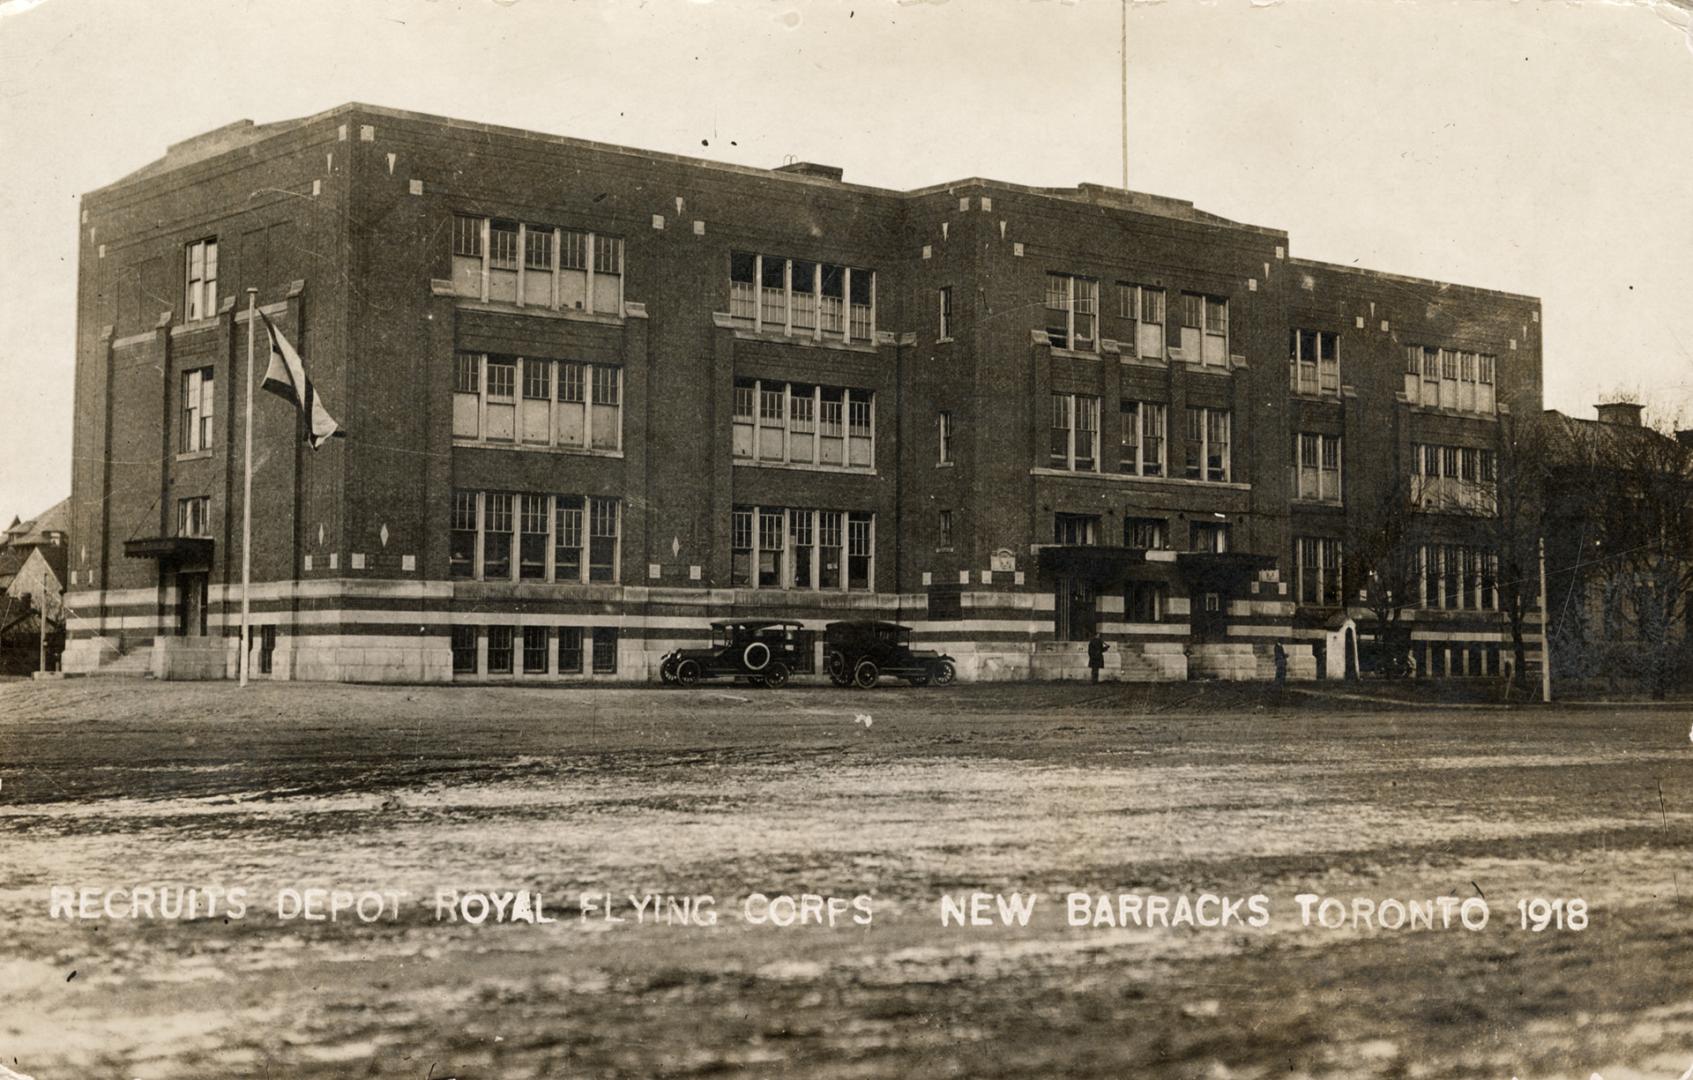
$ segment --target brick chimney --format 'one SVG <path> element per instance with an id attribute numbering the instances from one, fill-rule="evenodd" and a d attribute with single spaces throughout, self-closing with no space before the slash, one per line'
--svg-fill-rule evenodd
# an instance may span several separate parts
<path id="1" fill-rule="evenodd" d="M 1633 402 L 1620 401 L 1616 402 L 1602 403 L 1595 406 L 1599 422 L 1624 426 L 1640 427 L 1643 406 Z"/>

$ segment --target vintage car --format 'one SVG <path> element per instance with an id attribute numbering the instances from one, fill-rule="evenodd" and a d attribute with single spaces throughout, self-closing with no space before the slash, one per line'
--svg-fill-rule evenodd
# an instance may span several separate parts
<path id="1" fill-rule="evenodd" d="M 704 679 L 727 678 L 746 681 L 757 686 L 782 687 L 792 673 L 811 673 L 814 669 L 815 632 L 805 630 L 800 622 L 773 620 L 712 621 L 710 646 L 679 649 L 665 655 L 659 664 L 662 683 L 692 686 Z"/>
<path id="2" fill-rule="evenodd" d="M 910 647 L 912 628 L 887 621 L 845 621 L 826 624 L 824 638 L 824 651 L 827 670 L 834 685 L 872 688 L 883 675 L 904 679 L 914 686 L 952 684 L 956 678 L 955 661 L 949 656 L 930 650 L 915 650 Z"/>
<path id="3" fill-rule="evenodd" d="M 1378 675 L 1388 678 L 1404 677 L 1412 673 L 1411 644 L 1410 627 L 1401 625 L 1395 625 L 1375 634 L 1361 635 L 1358 640 L 1359 663 L 1362 673 Z"/>

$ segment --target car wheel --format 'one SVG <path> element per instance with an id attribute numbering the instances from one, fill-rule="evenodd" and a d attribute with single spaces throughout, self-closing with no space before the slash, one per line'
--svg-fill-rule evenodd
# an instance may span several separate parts
<path id="1" fill-rule="evenodd" d="M 771 663 L 765 672 L 762 681 L 765 686 L 774 689 L 779 689 L 787 683 L 789 675 L 789 671 L 785 663 L 779 660 Z"/>
<path id="2" fill-rule="evenodd" d="M 742 664 L 748 671 L 762 672 L 771 660 L 771 651 L 768 645 L 761 641 L 753 641 L 746 646 L 742 654 Z"/>
<path id="3" fill-rule="evenodd" d="M 676 669 L 676 678 L 678 683 L 683 686 L 694 686 L 700 682 L 702 675 L 701 667 L 697 660 L 688 659 L 680 662 Z"/>
<path id="4" fill-rule="evenodd" d="M 863 659 L 858 664 L 854 672 L 853 683 L 861 689 L 871 689 L 877 684 L 880 675 L 879 668 L 873 660 Z"/>
<path id="5" fill-rule="evenodd" d="M 845 655 L 840 650 L 832 650 L 828 655 L 826 663 L 827 672 L 832 683 L 839 687 L 846 687 L 851 685 L 852 680 Z"/>
<path id="6" fill-rule="evenodd" d="M 662 661 L 659 673 L 662 683 L 666 685 L 674 684 L 676 681 L 676 662 L 672 659 L 667 659 Z"/>
<path id="7" fill-rule="evenodd" d="M 940 660 L 931 667 L 931 675 L 934 683 L 938 686 L 950 686 L 956 681 L 956 668 L 951 660 Z"/>

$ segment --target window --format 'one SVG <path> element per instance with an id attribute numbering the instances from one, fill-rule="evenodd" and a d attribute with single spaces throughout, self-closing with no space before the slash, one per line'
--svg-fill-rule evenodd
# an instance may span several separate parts
<path id="1" fill-rule="evenodd" d="M 1098 282 L 1093 279 L 1062 273 L 1048 273 L 1046 289 L 1047 338 L 1053 347 L 1093 352 L 1097 347 L 1097 332 Z"/>
<path id="2" fill-rule="evenodd" d="M 184 372 L 182 378 L 182 398 L 181 449 L 184 453 L 210 450 L 213 440 L 213 423 L 215 411 L 215 381 L 212 367 L 205 367 Z"/>
<path id="3" fill-rule="evenodd" d="M 614 627 L 593 627 L 592 632 L 592 656 L 593 672 L 597 674 L 611 674 L 617 672 L 617 658 L 618 630 Z"/>
<path id="4" fill-rule="evenodd" d="M 1300 603 L 1321 606 L 1332 606 L 1343 604 L 1341 581 L 1341 543 L 1336 539 L 1302 537 L 1296 540 L 1297 554 L 1296 568 L 1298 577 L 1296 588 Z"/>
<path id="5" fill-rule="evenodd" d="M 522 494 L 457 490 L 452 493 L 449 547 L 450 575 L 456 578 L 488 580 L 514 580 L 572 582 L 615 582 L 619 577 L 620 499 L 564 495 Z"/>
<path id="6" fill-rule="evenodd" d="M 1340 387 L 1338 351 L 1339 334 L 1333 332 L 1297 329 L 1291 332 L 1290 385 L 1293 392 L 1311 395 L 1338 395 Z"/>
<path id="7" fill-rule="evenodd" d="M 1120 405 L 1121 434 L 1120 471 L 1131 475 L 1160 476 L 1165 474 L 1164 452 L 1167 416 L 1167 405 L 1144 402 L 1122 401 Z"/>
<path id="8" fill-rule="evenodd" d="M 1293 440 L 1294 498 L 1338 503 L 1342 501 L 1340 472 L 1341 464 L 1341 436 L 1312 433 L 1297 433 Z"/>
<path id="9" fill-rule="evenodd" d="M 740 378 L 733 389 L 731 454 L 734 458 L 751 462 L 868 470 L 874 468 L 874 394 L 870 391 Z"/>
<path id="10" fill-rule="evenodd" d="M 951 341 L 953 333 L 953 291 L 951 285 L 938 289 L 939 323 L 939 341 Z"/>
<path id="11" fill-rule="evenodd" d="M 1100 399 L 1095 395 L 1051 394 L 1052 419 L 1050 453 L 1050 467 L 1069 471 L 1097 472 L 1098 468 Z"/>
<path id="12" fill-rule="evenodd" d="M 953 512 L 949 509 L 939 510 L 937 524 L 937 550 L 950 551 L 953 546 Z"/>
<path id="13" fill-rule="evenodd" d="M 731 253 L 729 313 L 733 320 L 758 332 L 809 337 L 821 341 L 825 336 L 848 343 L 873 341 L 875 325 L 875 276 L 874 271 L 738 251 Z M 950 302 L 948 298 L 947 325 L 941 337 L 950 334 Z"/>
<path id="14" fill-rule="evenodd" d="M 873 586 L 873 515 L 866 513 L 848 513 L 847 518 L 847 585 L 850 590 L 870 590 Z"/>
<path id="15" fill-rule="evenodd" d="M 731 514 L 732 584 L 739 586 L 751 586 L 753 582 L 751 573 L 752 555 L 755 549 L 753 541 L 753 511 L 736 510 Z"/>
<path id="16" fill-rule="evenodd" d="M 210 537 L 209 505 L 210 501 L 209 496 L 197 496 L 178 500 L 177 533 L 178 537 Z"/>
<path id="17" fill-rule="evenodd" d="M 1166 597 L 1167 591 L 1165 585 L 1149 582 L 1130 582 L 1125 587 L 1125 620 L 1131 623 L 1156 623 L 1163 620 L 1167 608 Z"/>
<path id="18" fill-rule="evenodd" d="M 488 673 L 493 674 L 509 674 L 513 673 L 515 631 L 512 626 L 489 626 L 488 631 Z"/>
<path id="19" fill-rule="evenodd" d="M 818 588 L 823 590 L 840 589 L 843 583 L 843 513 L 836 511 L 818 511 L 819 561 Z"/>
<path id="20" fill-rule="evenodd" d="M 952 412 L 943 410 L 938 413 L 938 464 L 952 464 Z"/>
<path id="21" fill-rule="evenodd" d="M 780 587 L 782 583 L 781 562 L 785 548 L 785 519 L 783 510 L 760 510 L 758 517 L 758 548 L 759 556 L 757 586 L 763 588 Z"/>
<path id="22" fill-rule="evenodd" d="M 1227 300 L 1196 294 L 1182 294 L 1181 348 L 1184 360 L 1189 363 L 1226 367 L 1228 363 L 1228 331 Z"/>
<path id="23" fill-rule="evenodd" d="M 814 511 L 790 510 L 788 514 L 789 532 L 789 568 L 784 580 L 784 587 L 804 589 L 814 588 Z"/>
<path id="24" fill-rule="evenodd" d="M 1060 545 L 1097 545 L 1099 541 L 1099 526 L 1100 520 L 1098 516 L 1067 513 L 1056 513 L 1054 517 L 1054 543 Z"/>
<path id="25" fill-rule="evenodd" d="M 612 453 L 621 450 L 621 367 L 536 358 L 463 353 L 456 355 L 452 418 L 454 438 L 483 442 L 520 443 L 531 446 Z"/>
<path id="26" fill-rule="evenodd" d="M 514 496 L 508 493 L 490 493 L 483 495 L 483 544 L 482 579 L 487 580 L 504 580 L 510 578 Z"/>
<path id="27" fill-rule="evenodd" d="M 1489 550 L 1464 545 L 1428 544 L 1417 550 L 1421 603 L 1429 608 L 1497 610 L 1499 570 L 1498 556 Z"/>
<path id="28" fill-rule="evenodd" d="M 1167 523 L 1163 518 L 1124 517 L 1123 535 L 1125 547 L 1147 550 L 1162 550 L 1167 548 Z"/>
<path id="29" fill-rule="evenodd" d="M 613 582 L 618 581 L 620 501 L 615 498 L 589 498 L 589 553 L 588 580 L 592 582 Z"/>
<path id="30" fill-rule="evenodd" d="M 526 580 L 545 580 L 548 543 L 549 508 L 547 496 L 524 494 L 520 499 L 519 578 Z"/>
<path id="31" fill-rule="evenodd" d="M 549 652 L 548 645 L 548 630 L 544 627 L 525 627 L 522 632 L 523 650 L 523 673 L 528 674 L 547 674 Z"/>
<path id="32" fill-rule="evenodd" d="M 1163 359 L 1165 352 L 1165 291 L 1157 288 L 1119 283 L 1119 316 L 1132 324 L 1130 340 L 1134 354 L 1146 359 Z"/>
<path id="33" fill-rule="evenodd" d="M 583 669 L 583 653 L 582 630 L 578 627 L 558 627 L 556 632 L 558 661 L 557 669 L 559 674 L 580 674 Z"/>
<path id="34" fill-rule="evenodd" d="M 190 243 L 186 248 L 185 297 L 184 311 L 187 322 L 212 318 L 217 313 L 217 242 L 214 237 Z"/>
<path id="35" fill-rule="evenodd" d="M 478 637 L 477 628 L 473 626 L 453 626 L 450 631 L 451 637 L 452 669 L 454 674 L 476 674 L 478 665 Z"/>
<path id="36" fill-rule="evenodd" d="M 473 578 L 475 574 L 478 521 L 477 493 L 470 491 L 454 490 L 452 494 L 449 547 L 450 576 L 457 578 Z"/>
<path id="37" fill-rule="evenodd" d="M 1219 522 L 1197 522 L 1191 525 L 1190 536 L 1190 551 L 1220 554 L 1230 551 L 1230 525 Z"/>
<path id="38" fill-rule="evenodd" d="M 584 529 L 583 498 L 569 496 L 556 496 L 554 506 L 554 580 L 559 581 L 579 581 L 583 579 L 584 564 L 582 556 Z"/>
<path id="39" fill-rule="evenodd" d="M 1231 418 L 1228 410 L 1206 407 L 1189 406 L 1186 411 L 1186 463 L 1185 474 L 1188 479 L 1209 482 L 1227 482 L 1230 478 L 1230 458 L 1229 449 Z"/>
<path id="40" fill-rule="evenodd" d="M 452 232 L 452 278 L 455 294 L 479 300 L 622 316 L 624 241 L 618 237 L 551 226 L 455 214 Z"/>

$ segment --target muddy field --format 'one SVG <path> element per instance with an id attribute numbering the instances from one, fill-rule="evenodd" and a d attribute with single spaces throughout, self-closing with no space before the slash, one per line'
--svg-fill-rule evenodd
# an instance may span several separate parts
<path id="1" fill-rule="evenodd" d="M 480 689 L 205 685 L 75 681 L 0 687 L 0 1063 L 37 1079 L 194 1077 L 1228 1077 L 1680 1077 L 1693 1063 L 1693 747 L 1685 708 L 1396 708 L 1293 692 L 1265 706 L 1256 690 L 1069 686 L 843 691 Z M 305 888 L 404 893 L 371 921 L 280 918 L 277 905 Z M 545 923 L 437 920 L 438 890 L 538 896 Z M 997 903 L 979 909 L 992 926 L 941 926 L 942 899 L 980 893 L 1037 897 L 1026 925 L 1002 926 Z M 1160 895 L 1177 911 L 1203 894 L 1243 901 L 1229 926 L 1142 925 Z M 165 918 L 162 908 L 186 889 L 245 889 L 243 917 Z M 1437 910 L 1444 896 L 1453 927 L 1382 929 L 1396 899 Z M 1331 929 L 1302 920 L 1301 893 L 1341 899 L 1345 925 Z M 1518 901 L 1565 900 L 1545 931 L 1524 930 Z M 677 898 L 668 922 L 638 921 L 633 904 L 649 892 Z M 139 887 L 156 891 L 152 918 L 133 913 Z M 1088 894 L 1083 926 L 1071 925 L 1069 894 Z M 53 888 L 125 891 L 71 894 L 54 918 Z"/>

